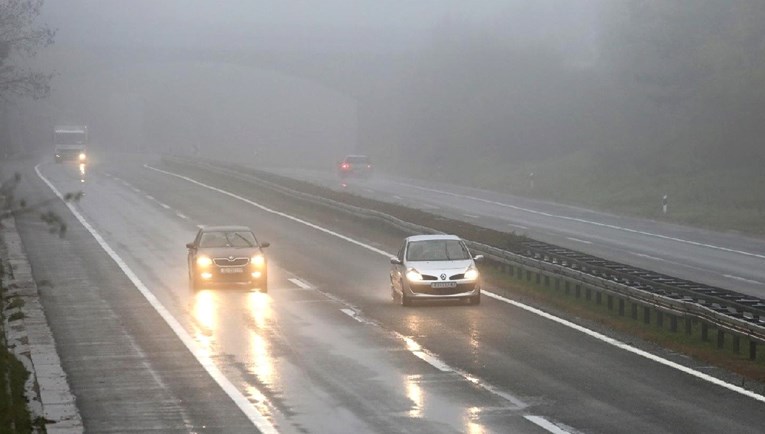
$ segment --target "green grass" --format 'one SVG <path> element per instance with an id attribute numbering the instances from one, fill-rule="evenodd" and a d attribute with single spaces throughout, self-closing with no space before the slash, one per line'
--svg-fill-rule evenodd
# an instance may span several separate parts
<path id="1" fill-rule="evenodd" d="M 0 345 L 0 433 L 27 433 L 32 431 L 32 424 L 24 393 L 24 385 L 29 375 L 24 367 L 6 347 L 3 339 L 3 345 Z M 0 332 L 2 332 L 2 324 L 0 324 Z"/>
<path id="2" fill-rule="evenodd" d="M 765 171 L 755 168 L 717 167 L 707 162 L 699 162 L 691 155 L 666 155 L 666 162 L 660 157 L 625 151 L 595 152 L 589 151 L 570 154 L 564 157 L 536 163 L 520 162 L 506 162 L 501 159 L 479 158 L 469 161 L 460 161 L 459 166 L 434 169 L 429 167 L 422 167 L 410 172 L 427 179 L 445 181 L 503 192 L 587 207 L 613 213 L 673 222 L 725 231 L 732 230 L 765 236 L 765 203 L 758 192 L 765 191 Z M 665 193 L 669 198 L 668 214 L 662 214 L 661 200 Z M 534 172 L 534 189 L 530 184 L 529 175 Z"/>

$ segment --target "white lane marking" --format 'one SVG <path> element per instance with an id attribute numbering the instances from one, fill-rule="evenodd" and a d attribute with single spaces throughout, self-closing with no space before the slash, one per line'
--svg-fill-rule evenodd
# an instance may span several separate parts
<path id="1" fill-rule="evenodd" d="M 202 229 L 206 226 L 199 224 L 201 225 L 197 225 L 197 228 Z"/>
<path id="2" fill-rule="evenodd" d="M 63 196 L 49 180 L 43 176 L 39 169 L 40 163 L 35 168 L 36 173 L 48 186 L 58 198 L 62 200 L 76 218 L 95 239 L 102 248 L 119 267 L 174 332 L 207 372 L 259 430 L 265 433 L 278 433 L 276 427 L 269 422 L 232 383 L 228 380 L 209 355 L 202 351 L 194 340 L 183 327 L 162 304 L 122 259 L 107 243 L 104 239 L 77 210 L 73 204 L 64 200 Z"/>
<path id="3" fill-rule="evenodd" d="M 662 258 L 640 253 L 634 252 L 627 252 L 633 255 L 650 259 L 677 266 L 695 270 L 700 271 L 708 272 L 710 270 L 707 268 L 698 267 L 682 263 Z"/>
<path id="4" fill-rule="evenodd" d="M 358 317 L 357 313 L 353 310 L 352 309 L 344 308 L 345 309 L 340 309 L 343 313 L 354 319 L 355 321 L 363 323 L 363 321 Z"/>
<path id="5" fill-rule="evenodd" d="M 594 338 L 618 348 L 624 350 L 695 377 L 737 393 L 747 396 L 761 402 L 765 402 L 765 396 L 756 393 L 706 374 L 671 361 L 637 348 L 613 338 L 594 331 L 559 317 L 553 315 L 533 307 L 487 291 L 482 291 L 485 295 L 512 305 L 583 333 Z"/>
<path id="6" fill-rule="evenodd" d="M 487 296 L 509 304 L 576 330 L 615 347 L 635 354 L 703 380 L 765 403 L 765 396 L 761 395 L 740 387 L 652 354 L 586 328 L 533 307 L 487 291 L 481 291 Z M 185 176 L 144 165 L 149 169 L 188 181 L 195 184 L 240 200 L 273 213 L 345 240 L 371 251 L 389 258 L 395 255 L 311 223 L 280 212 L 271 210 L 259 204 L 225 191 L 202 183 Z"/>
<path id="7" fill-rule="evenodd" d="M 418 206 L 422 209 L 429 210 L 438 210 L 441 209 L 437 206 L 432 205 L 428 204 L 421 204 Z"/>
<path id="8" fill-rule="evenodd" d="M 137 188 L 133 187 L 131 187 L 132 190 L 137 193 L 141 193 L 141 190 Z"/>
<path id="9" fill-rule="evenodd" d="M 187 216 L 179 212 L 176 212 L 176 214 L 179 218 L 184 219 L 186 219 L 187 221 L 188 217 Z"/>
<path id="10" fill-rule="evenodd" d="M 463 214 L 463 216 L 474 219 L 478 219 L 481 217 L 476 215 L 470 214 L 465 214 L 467 213 Z"/>
<path id="11" fill-rule="evenodd" d="M 402 335 L 398 335 L 406 342 L 407 349 L 414 355 L 442 372 L 455 372 L 455 370 L 435 356 L 423 349 L 417 342 L 410 338 Z"/>
<path id="12" fill-rule="evenodd" d="M 573 241 L 586 244 L 592 244 L 592 242 L 590 241 L 580 239 L 571 237 L 565 237 L 568 239 L 572 241 Z"/>
<path id="13" fill-rule="evenodd" d="M 397 200 L 401 200 L 403 199 L 399 196 L 395 195 L 393 195 L 393 198 Z"/>
<path id="14" fill-rule="evenodd" d="M 456 193 L 413 185 L 401 183 L 403 185 L 425 191 L 438 193 L 454 197 L 463 198 L 512 209 L 538 215 L 566 220 L 632 233 L 642 235 L 683 243 L 696 246 L 709 248 L 758 258 L 765 259 L 765 255 L 753 253 L 735 249 L 673 237 L 614 225 L 592 221 L 580 218 L 554 214 L 521 207 L 500 202 Z"/>
<path id="15" fill-rule="evenodd" d="M 245 198 L 221 189 L 207 185 L 188 177 L 159 169 L 153 167 L 145 164 L 144 167 L 164 174 L 178 178 L 210 190 L 215 191 L 228 196 L 249 204 L 269 213 L 280 216 L 323 232 L 385 256 L 389 258 L 395 256 L 394 255 L 346 236 L 293 216 L 267 207 Z"/>
<path id="16" fill-rule="evenodd" d="M 654 260 L 660 261 L 664 261 L 664 259 L 662 258 L 657 257 L 645 254 L 634 252 L 628 252 L 636 256 L 642 257 Z"/>
<path id="17" fill-rule="evenodd" d="M 123 185 L 130 187 L 131 185 L 130 183 L 124 180 L 120 180 Z"/>
<path id="18" fill-rule="evenodd" d="M 169 210 L 170 209 L 172 208 L 168 205 L 160 202 L 159 205 L 164 208 Z"/>
<path id="19" fill-rule="evenodd" d="M 571 434 L 567 431 L 562 429 L 556 425 L 552 423 L 545 418 L 541 416 L 526 415 L 524 418 L 535 424 L 540 427 L 554 434 Z"/>
<path id="20" fill-rule="evenodd" d="M 306 289 L 306 290 L 314 288 L 312 286 L 306 283 L 299 279 L 295 278 L 288 278 L 287 280 L 291 282 L 302 289 Z"/>
<path id="21" fill-rule="evenodd" d="M 507 226 L 514 227 L 526 230 L 529 227 L 525 226 L 516 224 L 512 224 L 512 223 Z"/>
<path id="22" fill-rule="evenodd" d="M 375 191 L 371 189 L 367 188 L 364 188 L 363 190 L 368 193 L 374 193 Z"/>
<path id="23" fill-rule="evenodd" d="M 759 285 L 763 285 L 763 283 L 758 281 L 745 278 L 733 275 L 723 274 L 724 277 L 740 281 L 754 284 Z"/>
<path id="24" fill-rule="evenodd" d="M 146 198 L 150 200 L 154 200 L 156 199 L 152 196 L 147 194 L 148 195 L 145 195 Z"/>

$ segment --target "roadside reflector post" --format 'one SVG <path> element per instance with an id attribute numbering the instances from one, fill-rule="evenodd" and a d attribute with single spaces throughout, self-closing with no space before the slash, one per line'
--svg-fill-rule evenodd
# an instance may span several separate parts
<path id="1" fill-rule="evenodd" d="M 668 211 L 668 195 L 666 194 L 664 194 L 662 200 L 662 213 L 666 215 Z"/>

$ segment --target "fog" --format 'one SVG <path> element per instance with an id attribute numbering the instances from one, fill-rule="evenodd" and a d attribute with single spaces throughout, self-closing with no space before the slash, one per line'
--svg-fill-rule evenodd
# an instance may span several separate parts
<path id="1" fill-rule="evenodd" d="M 636 165 L 647 171 L 698 170 L 712 164 L 735 167 L 761 162 L 762 64 L 764 6 L 754 0 L 645 2 L 641 1 L 371 1 L 232 1 L 69 0 L 47 2 L 40 20 L 57 29 L 56 43 L 38 56 L 39 65 L 56 73 L 50 98 L 36 103 L 21 102 L 16 112 L 25 128 L 16 132 L 15 147 L 24 139 L 46 146 L 44 133 L 58 123 L 88 123 L 95 149 L 184 153 L 235 159 L 263 165 L 330 167 L 343 153 L 369 153 L 383 170 L 393 172 L 452 173 L 455 180 L 484 185 L 507 182 L 506 173 L 525 174 L 552 161 L 574 170 L 593 172 L 592 162 L 629 171 Z"/>

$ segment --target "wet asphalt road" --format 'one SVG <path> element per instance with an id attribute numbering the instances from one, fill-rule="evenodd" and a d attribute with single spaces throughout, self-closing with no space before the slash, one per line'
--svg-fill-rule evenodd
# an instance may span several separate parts
<path id="1" fill-rule="evenodd" d="M 142 161 L 104 156 L 87 173 L 82 183 L 75 167 L 42 162 L 39 173 L 61 192 L 82 189 L 86 195 L 74 208 L 94 232 L 89 232 L 59 203 L 54 207 L 69 220 L 70 230 L 64 241 L 48 235 L 43 225 L 29 216 L 19 224 L 38 281 L 43 281 L 43 302 L 87 429 L 96 432 L 108 431 L 251 432 L 256 430 L 286 432 L 471 432 L 759 432 L 765 420 L 764 403 L 633 354 L 509 304 L 486 297 L 480 307 L 441 303 L 404 309 L 391 303 L 387 278 L 388 260 L 382 252 L 395 252 L 400 238 L 321 215 L 314 220 L 324 231 L 287 217 L 296 209 L 244 184 L 188 171 L 184 174 L 219 191 L 144 166 Z M 264 240 L 271 241 L 268 295 L 241 288 L 216 288 L 193 293 L 188 289 L 184 247 L 200 224 L 247 224 Z M 51 190 L 26 163 L 24 194 L 37 198 L 50 197 Z M 356 245 L 337 235 L 352 237 Z"/>

